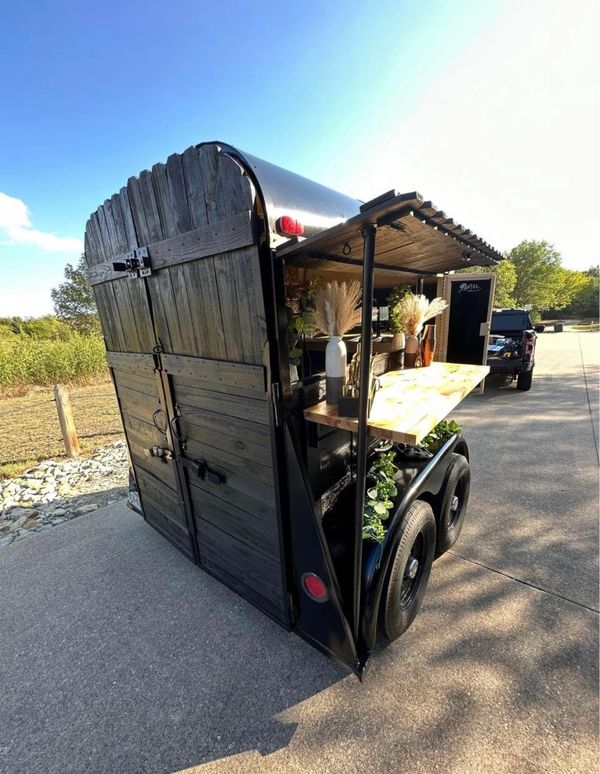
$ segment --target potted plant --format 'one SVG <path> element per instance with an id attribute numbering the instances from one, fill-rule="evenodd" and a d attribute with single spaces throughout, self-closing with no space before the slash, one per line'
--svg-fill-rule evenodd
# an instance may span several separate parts
<path id="1" fill-rule="evenodd" d="M 314 333 L 313 313 L 312 306 L 315 283 L 311 280 L 306 281 L 300 278 L 298 270 L 292 267 L 285 268 L 286 307 L 288 322 L 287 328 L 288 356 L 291 384 L 299 380 L 298 367 L 301 362 L 303 351 L 299 346 L 304 336 Z"/>
<path id="2" fill-rule="evenodd" d="M 390 326 L 391 331 L 394 335 L 392 341 L 394 348 L 400 350 L 405 348 L 405 334 L 402 322 L 398 315 L 397 308 L 399 303 L 410 291 L 409 287 L 400 285 L 393 289 L 387 298 L 387 302 L 389 306 Z"/>
<path id="3" fill-rule="evenodd" d="M 316 329 L 324 333 L 330 338 L 326 348 L 326 397 L 327 403 L 337 404 L 341 390 L 346 380 L 347 351 L 343 336 L 361 322 L 361 312 L 358 307 L 361 296 L 361 285 L 357 282 L 329 282 L 316 290 L 314 297 L 314 322 Z"/>

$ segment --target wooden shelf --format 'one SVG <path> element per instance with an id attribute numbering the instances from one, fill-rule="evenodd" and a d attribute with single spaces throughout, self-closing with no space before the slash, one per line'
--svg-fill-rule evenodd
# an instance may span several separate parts
<path id="1" fill-rule="evenodd" d="M 376 394 L 369 417 L 368 426 L 370 435 L 412 445 L 416 445 L 443 419 L 483 380 L 490 370 L 488 366 L 483 366 L 436 362 L 426 368 L 418 368 L 388 372 L 380 377 L 381 388 Z M 337 407 L 323 401 L 303 411 L 307 420 L 337 428 L 357 432 L 358 419 L 337 416 Z"/>

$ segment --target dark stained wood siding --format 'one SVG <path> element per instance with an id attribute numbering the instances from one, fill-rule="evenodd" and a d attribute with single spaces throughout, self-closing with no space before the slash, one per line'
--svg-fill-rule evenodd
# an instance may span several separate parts
<path id="1" fill-rule="evenodd" d="M 165 406 L 160 393 L 154 366 L 144 366 L 133 354 L 131 360 L 132 367 L 128 368 L 127 357 L 120 353 L 115 356 L 109 353 L 109 361 L 113 366 L 112 374 L 118 396 L 124 428 L 126 433 L 132 462 L 135 468 L 136 479 L 145 516 L 150 523 L 166 535 L 181 550 L 189 556 L 193 555 L 193 537 L 187 528 L 185 513 L 179 493 L 174 461 L 165 462 L 147 453 L 151 447 L 165 445 L 164 428 L 168 420 Z"/>
<path id="2" fill-rule="evenodd" d="M 186 471 L 190 485 L 200 563 L 229 584 L 234 578 L 236 590 L 253 600 L 262 599 L 271 614 L 281 618 L 285 609 L 279 551 L 279 538 L 274 475 L 270 442 L 269 409 L 263 367 L 215 361 L 202 361 L 191 357 L 165 356 L 164 364 L 180 414 L 177 424 L 180 436 L 184 439 L 187 458 L 204 460 L 210 468 L 226 475 L 225 485 L 217 485 Z"/>
<path id="3" fill-rule="evenodd" d="M 193 147 L 129 179 L 126 186 L 100 206 L 87 223 L 85 242 L 86 260 L 98 307 L 145 518 L 190 557 L 195 544 L 198 563 L 276 618 L 288 621 L 280 560 L 280 539 L 271 444 L 271 411 L 264 364 L 267 335 L 256 229 L 256 195 L 251 181 L 236 162 L 212 146 Z M 224 486 L 203 479 L 178 461 L 164 462 L 146 453 L 151 446 L 178 446 L 177 436 L 185 442 L 181 454 L 189 459 L 201 459 L 227 477 Z M 112 265 L 137 247 L 148 247 L 153 272 L 147 277 L 130 279 Z M 160 349 L 156 362 L 152 353 Z"/>

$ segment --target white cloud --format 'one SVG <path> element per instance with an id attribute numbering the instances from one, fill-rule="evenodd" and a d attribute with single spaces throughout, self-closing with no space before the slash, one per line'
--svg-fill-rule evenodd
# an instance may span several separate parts
<path id="1" fill-rule="evenodd" d="M 66 254 L 76 254 L 83 251 L 83 243 L 80 239 L 69 237 L 61 237 L 51 233 L 41 231 L 33 227 L 29 215 L 29 211 L 25 203 L 18 198 L 0 192 L 0 243 L 12 245 L 20 245 L 31 246 L 49 252 L 58 252 Z"/>

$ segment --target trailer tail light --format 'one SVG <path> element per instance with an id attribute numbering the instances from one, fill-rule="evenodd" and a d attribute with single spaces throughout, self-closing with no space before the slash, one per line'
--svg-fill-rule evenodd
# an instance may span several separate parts
<path id="1" fill-rule="evenodd" d="M 283 215 L 276 222 L 276 230 L 280 235 L 289 236 L 300 236 L 304 234 L 304 226 L 300 221 L 288 215 Z"/>
<path id="2" fill-rule="evenodd" d="M 523 342 L 523 360 L 527 361 L 531 360 L 533 354 L 534 348 L 534 339 L 531 337 L 526 337 Z"/>
<path id="3" fill-rule="evenodd" d="M 329 598 L 327 587 L 320 577 L 313 573 L 305 573 L 301 579 L 302 585 L 305 592 L 310 598 L 317 602 L 326 602 Z"/>

